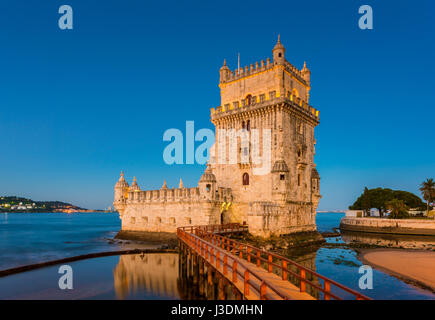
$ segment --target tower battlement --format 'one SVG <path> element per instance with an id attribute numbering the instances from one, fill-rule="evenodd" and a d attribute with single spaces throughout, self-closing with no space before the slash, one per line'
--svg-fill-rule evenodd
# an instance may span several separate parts
<path id="1" fill-rule="evenodd" d="M 227 74 L 220 78 L 220 87 L 223 87 L 227 84 L 234 81 L 240 80 L 247 77 L 257 75 L 262 72 L 271 71 L 279 65 L 273 63 L 269 57 L 265 60 L 262 60 L 246 66 L 239 69 L 232 71 L 228 68 L 229 72 Z M 304 72 L 296 67 L 286 60 L 285 60 L 284 64 L 279 64 L 280 69 L 284 66 L 286 72 L 290 73 L 299 81 L 305 85 L 310 85 L 306 81 L 304 77 Z M 224 62 L 224 68 L 226 65 L 226 59 Z"/>
<path id="2" fill-rule="evenodd" d="M 218 187 L 214 193 L 209 196 L 202 194 L 199 187 L 187 188 L 165 188 L 152 190 L 140 191 L 142 190 L 128 191 L 126 197 L 118 199 L 125 204 L 144 203 L 159 203 L 166 202 L 195 201 L 207 200 L 216 201 L 228 201 L 231 197 L 231 188 L 226 188 Z"/>
<path id="3" fill-rule="evenodd" d="M 229 70 L 225 60 L 223 66 L 219 69 L 220 76 L 221 104 L 223 111 L 244 106 L 253 103 L 268 101 L 281 97 L 286 97 L 295 102 L 302 107 L 309 106 L 309 94 L 311 87 L 311 73 L 305 62 L 302 69 L 300 70 L 286 60 L 284 47 L 278 37 L 278 41 L 272 51 L 273 55 L 273 61 L 268 58 L 264 64 L 264 60 L 239 69 L 234 72 Z"/>

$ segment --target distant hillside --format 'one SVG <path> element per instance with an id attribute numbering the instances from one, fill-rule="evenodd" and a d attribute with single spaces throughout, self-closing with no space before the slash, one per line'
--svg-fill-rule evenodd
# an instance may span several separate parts
<path id="1" fill-rule="evenodd" d="M 13 196 L 0 196 L 0 212 L 77 212 L 88 211 L 88 210 L 71 204 L 58 201 L 35 201 L 31 199 Z"/>

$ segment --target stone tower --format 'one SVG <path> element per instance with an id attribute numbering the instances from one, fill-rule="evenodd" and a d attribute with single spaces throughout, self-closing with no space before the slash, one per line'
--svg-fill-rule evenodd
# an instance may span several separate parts
<path id="1" fill-rule="evenodd" d="M 315 221 L 315 213 L 320 198 L 319 187 L 319 175 L 314 165 L 315 143 L 314 128 L 319 124 L 319 112 L 309 105 L 310 80 L 311 74 L 305 63 L 300 71 L 285 59 L 285 48 L 279 38 L 272 51 L 273 62 L 269 58 L 231 72 L 225 61 L 220 71 L 221 106 L 211 109 L 211 119 L 216 129 L 216 141 L 210 160 L 209 174 L 213 173 L 219 187 L 231 188 L 234 201 L 229 211 L 225 212 L 224 222 L 247 222 L 251 232 L 260 235 L 281 234 L 316 230 Z M 265 154 L 270 150 L 268 171 L 257 174 L 259 165 L 253 159 L 254 132 L 259 135 L 259 154 L 263 159 L 262 167 L 264 168 Z M 242 135 L 247 135 L 249 143 L 242 143 Z M 237 147 L 231 146 L 230 139 L 237 142 Z M 236 157 L 237 163 L 231 162 L 230 157 Z"/>
<path id="2" fill-rule="evenodd" d="M 192 225 L 206 225 L 233 222 L 247 222 L 251 233 L 260 236 L 276 235 L 315 230 L 315 213 L 320 198 L 319 187 L 320 178 L 314 164 L 315 144 L 314 128 L 319 124 L 319 112 L 309 104 L 311 74 L 305 63 L 300 71 L 285 59 L 286 50 L 279 38 L 272 52 L 273 60 L 267 59 L 234 71 L 230 70 L 225 61 L 219 71 L 221 96 L 221 106 L 211 109 L 211 119 L 216 129 L 216 142 L 210 153 L 210 160 L 204 173 L 199 180 L 197 187 L 185 188 L 181 179 L 178 188 L 168 188 L 166 181 L 159 190 L 141 190 L 135 177 L 130 187 L 122 174 L 115 186 L 114 206 L 119 212 L 123 228 L 118 236 L 126 238 L 141 232 L 168 233 L 175 237 L 178 227 Z"/>

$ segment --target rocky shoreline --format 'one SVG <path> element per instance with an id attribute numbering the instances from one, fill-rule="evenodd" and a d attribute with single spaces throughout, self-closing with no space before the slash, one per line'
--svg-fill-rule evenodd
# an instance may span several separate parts
<path id="1" fill-rule="evenodd" d="M 138 241 L 147 244 L 157 245 L 157 244 L 161 245 L 170 249 L 174 249 L 178 246 L 178 242 L 176 233 L 162 232 L 156 232 L 134 231 L 130 231 L 120 230 L 115 237 L 115 239 L 124 240 Z"/>

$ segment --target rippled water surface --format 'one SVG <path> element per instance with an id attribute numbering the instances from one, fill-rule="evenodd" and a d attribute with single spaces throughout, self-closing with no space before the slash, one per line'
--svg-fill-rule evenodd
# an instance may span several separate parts
<path id="1" fill-rule="evenodd" d="M 120 229 L 121 222 L 117 213 L 75 213 L 71 214 L 61 213 L 0 213 L 0 270 L 18 266 L 90 253 L 113 250 L 119 250 L 120 246 L 108 240 L 113 238 Z"/>
<path id="2" fill-rule="evenodd" d="M 180 288 L 184 287 L 178 273 L 178 254 L 147 254 L 145 255 L 129 255 L 98 258 L 69 263 L 74 269 L 74 290 L 68 291 L 60 290 L 58 286 L 59 275 L 58 270 L 59 266 L 54 266 L 0 278 L 0 299 L 31 299 L 35 298 L 46 299 L 182 299 L 188 296 Z M 0 270 L 16 266 L 102 251 L 112 251 L 143 246 L 136 243 L 120 243 L 111 241 L 120 228 L 120 220 L 117 213 L 87 213 L 65 214 L 60 213 L 24 214 L 0 214 Z M 431 246 L 431 240 L 427 238 L 419 239 L 397 238 L 344 234 L 343 237 L 327 238 L 327 244 L 319 247 L 306 248 L 287 254 L 292 258 L 323 275 L 376 299 L 435 299 L 435 295 L 429 291 L 420 289 L 378 270 L 373 269 L 373 290 L 360 290 L 358 284 L 361 275 L 358 270 L 362 264 L 353 248 L 346 247 L 346 243 L 386 244 L 392 246 L 408 245 Z M 331 232 L 338 227 L 343 214 L 335 213 L 319 213 L 315 219 L 320 232 Z M 346 298 L 352 298 L 342 292 L 336 292 Z M 338 247 L 332 247 L 328 244 L 342 244 Z M 189 298 L 197 298 L 189 294 Z"/>

